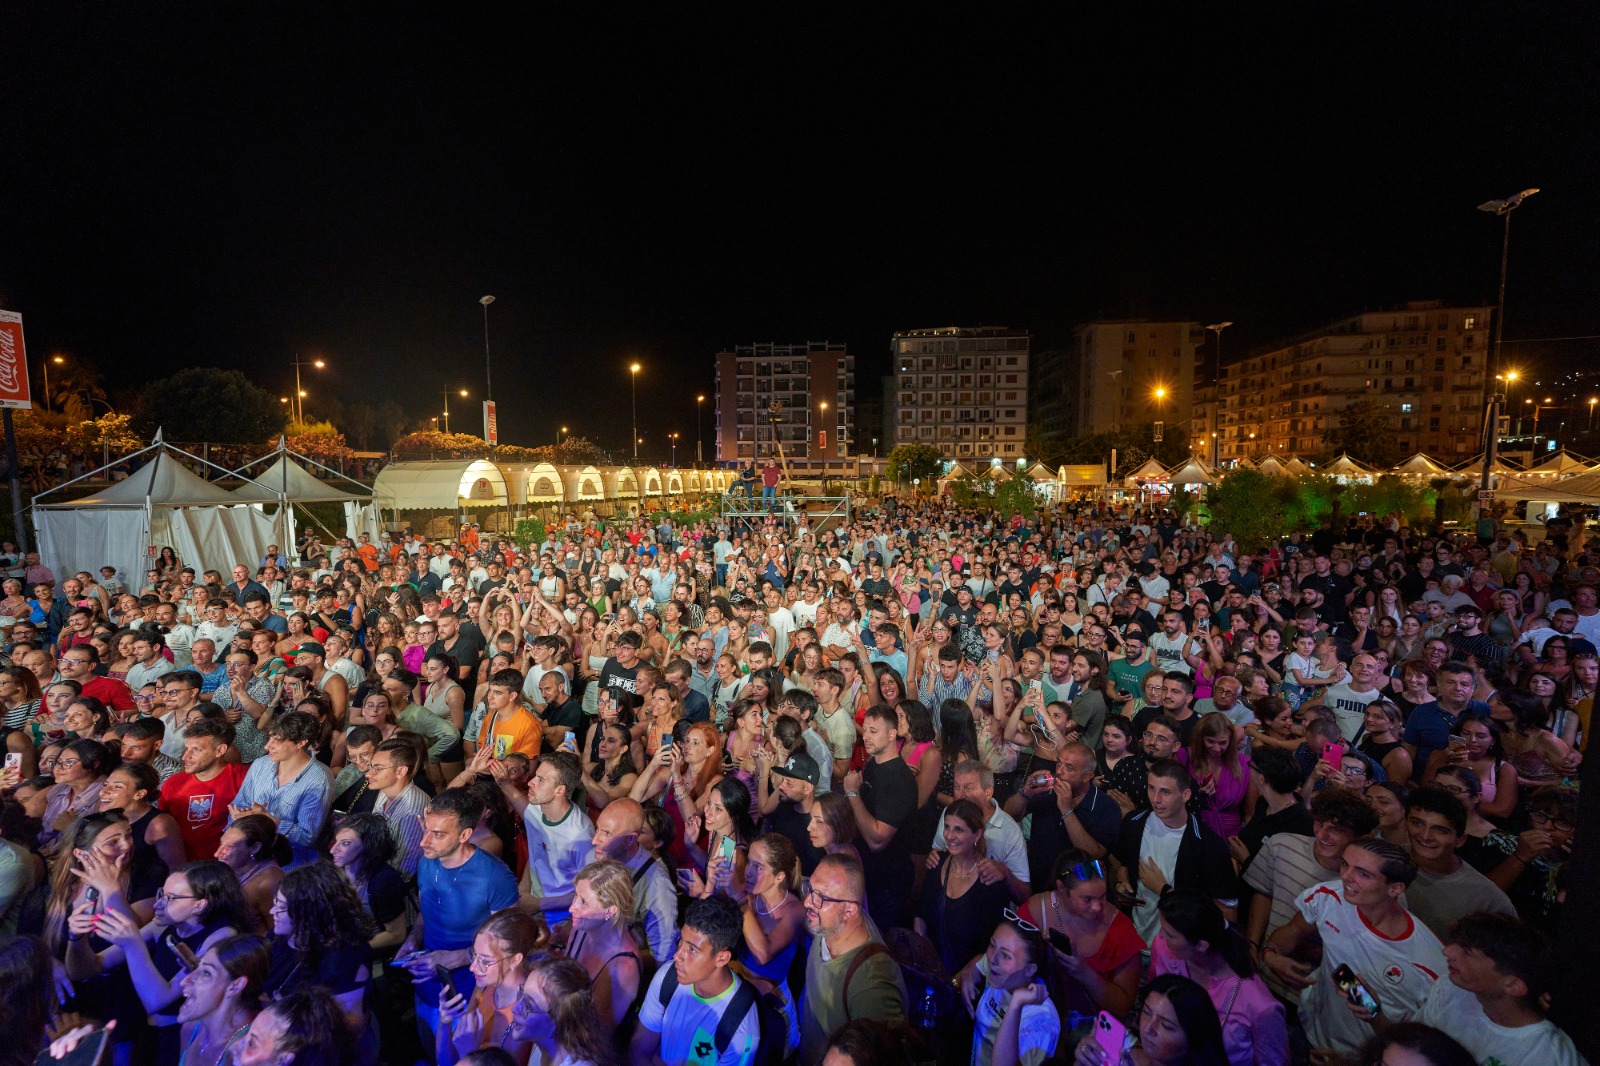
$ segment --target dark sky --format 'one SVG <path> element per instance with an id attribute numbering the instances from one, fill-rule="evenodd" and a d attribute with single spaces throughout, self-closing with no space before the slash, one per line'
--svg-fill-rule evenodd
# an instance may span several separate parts
<path id="1" fill-rule="evenodd" d="M 0 305 L 24 313 L 33 357 L 64 349 L 126 387 L 190 364 L 236 367 L 286 395 L 291 352 L 316 353 L 333 364 L 313 394 L 398 399 L 419 416 L 435 411 L 445 386 L 483 390 L 481 294 L 498 296 L 489 316 L 503 441 L 541 444 L 559 423 L 620 449 L 627 439 L 628 361 L 641 360 L 641 430 L 694 432 L 694 393 L 710 389 L 712 352 L 734 343 L 844 339 L 858 355 L 863 379 L 882 370 L 893 330 L 945 324 L 1026 326 L 1047 346 L 1090 317 L 1136 315 L 1236 321 L 1226 343 L 1237 352 L 1346 312 L 1416 298 L 1492 301 L 1501 231 L 1476 203 L 1540 185 L 1514 225 L 1507 338 L 1600 334 L 1599 21 L 1592 6 L 1427 4 L 1230 6 L 1226 20 L 1152 6 L 1122 18 L 937 20 L 927 6 L 713 5 L 583 6 L 588 18 L 553 18 L 538 5 L 34 4 L 1 5 Z M 1593 343 L 1554 345 L 1545 358 L 1597 362 Z"/>

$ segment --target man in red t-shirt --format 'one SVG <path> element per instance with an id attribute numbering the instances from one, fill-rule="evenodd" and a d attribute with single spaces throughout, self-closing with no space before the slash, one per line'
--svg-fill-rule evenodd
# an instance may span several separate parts
<path id="1" fill-rule="evenodd" d="M 114 678 L 97 676 L 94 671 L 100 660 L 97 649 L 92 645 L 80 645 L 69 648 L 61 654 L 58 665 L 62 678 L 79 683 L 82 695 L 97 698 L 114 712 L 125 713 L 134 710 L 134 703 L 130 689 L 123 681 Z"/>
<path id="2" fill-rule="evenodd" d="M 228 824 L 229 808 L 241 788 L 247 772 L 244 765 L 224 761 L 233 739 L 233 725 L 202 718 L 189 727 L 185 733 L 182 761 L 184 771 L 171 776 L 161 787 L 161 808 L 177 819 L 188 856 L 193 860 L 213 858 Z"/>
<path id="3" fill-rule="evenodd" d="M 775 460 L 770 457 L 762 472 L 763 492 L 763 504 L 769 511 L 776 507 L 776 492 L 781 476 L 781 470 Z"/>

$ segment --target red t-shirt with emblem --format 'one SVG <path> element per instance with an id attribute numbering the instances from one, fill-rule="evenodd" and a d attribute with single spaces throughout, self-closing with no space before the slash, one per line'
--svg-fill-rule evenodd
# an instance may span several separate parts
<path id="1" fill-rule="evenodd" d="M 237 796 L 247 773 L 247 766 L 229 763 L 224 765 L 220 773 L 206 782 L 185 771 L 175 774 L 166 781 L 161 790 L 161 808 L 177 820 L 188 856 L 195 860 L 213 858 L 228 823 L 229 806 Z"/>

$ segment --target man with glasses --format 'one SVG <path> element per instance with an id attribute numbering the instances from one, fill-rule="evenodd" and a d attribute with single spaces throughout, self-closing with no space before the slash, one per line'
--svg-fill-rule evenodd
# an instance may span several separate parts
<path id="1" fill-rule="evenodd" d="M 799 1007 L 801 1035 L 800 1063 L 804 1066 L 821 1066 L 831 1034 L 848 1021 L 864 1019 L 899 1025 L 905 1021 L 907 996 L 899 968 L 867 922 L 863 904 L 866 889 L 865 876 L 860 863 L 848 855 L 828 855 L 817 865 L 803 894 L 807 928 L 813 939 L 807 960 L 803 996 Z"/>
<path id="2" fill-rule="evenodd" d="M 114 678 L 97 676 L 95 670 L 100 661 L 97 649 L 92 644 L 70 648 L 58 662 L 62 679 L 75 681 L 80 687 L 82 695 L 97 698 L 113 711 L 124 714 L 135 710 L 135 702 L 129 684 Z"/>
<path id="3" fill-rule="evenodd" d="M 372 810 L 386 821 L 396 848 L 391 865 L 409 880 L 415 878 L 422 834 L 422 813 L 428 802 L 428 796 L 413 783 L 418 764 L 418 750 L 411 741 L 397 737 L 379 743 L 367 766 L 366 779 L 370 789 L 375 793 Z"/>
<path id="4" fill-rule="evenodd" d="M 1573 930 L 1561 928 L 1563 868 L 1570 859 L 1578 812 L 1577 791 L 1556 786 L 1544 786 L 1534 792 L 1528 802 L 1528 828 L 1516 837 L 1515 847 L 1506 859 L 1488 873 L 1489 878 L 1509 896 L 1522 919 L 1554 936 L 1570 935 Z"/>

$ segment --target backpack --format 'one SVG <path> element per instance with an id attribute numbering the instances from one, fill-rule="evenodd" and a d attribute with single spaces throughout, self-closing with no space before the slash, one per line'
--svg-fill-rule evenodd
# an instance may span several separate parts
<path id="1" fill-rule="evenodd" d="M 751 1066 L 781 1066 L 787 1059 L 789 1027 L 782 1005 L 777 996 L 760 992 L 750 980 L 741 978 L 728 1006 L 721 1015 L 714 1037 L 718 1058 L 726 1052 L 738 1029 L 752 1009 L 757 1010 L 759 1024 L 757 1043 Z M 667 965 L 658 996 L 664 1014 L 679 987 L 675 963 Z"/>

